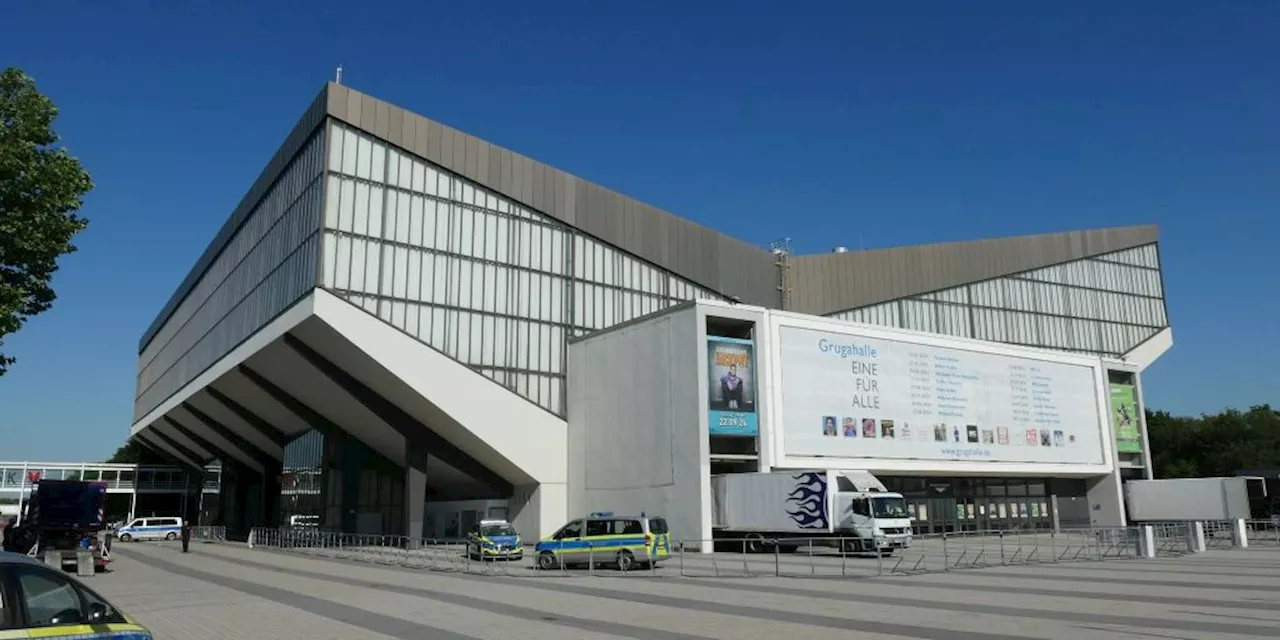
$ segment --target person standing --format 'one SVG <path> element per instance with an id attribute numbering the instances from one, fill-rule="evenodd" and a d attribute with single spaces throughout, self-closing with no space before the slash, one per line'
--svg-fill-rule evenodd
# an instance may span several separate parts
<path id="1" fill-rule="evenodd" d="M 182 552 L 187 554 L 189 546 L 191 534 L 191 528 L 189 523 L 184 518 L 181 531 L 181 536 Z"/>

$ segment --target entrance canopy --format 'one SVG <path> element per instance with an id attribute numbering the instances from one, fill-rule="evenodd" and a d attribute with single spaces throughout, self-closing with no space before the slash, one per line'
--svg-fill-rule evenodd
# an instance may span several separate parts
<path id="1" fill-rule="evenodd" d="M 566 422 L 504 387 L 400 331 L 354 305 L 318 288 L 247 340 L 133 425 L 130 435 L 196 468 L 215 458 L 235 462 L 264 475 L 279 474 L 287 442 L 314 429 L 326 435 L 350 436 L 394 464 L 419 466 L 424 459 L 428 486 L 440 494 L 524 495 L 540 509 L 563 510 L 563 501 L 550 494 L 563 494 L 566 476 Z M 564 514 L 557 512 L 547 515 L 557 523 Z"/>

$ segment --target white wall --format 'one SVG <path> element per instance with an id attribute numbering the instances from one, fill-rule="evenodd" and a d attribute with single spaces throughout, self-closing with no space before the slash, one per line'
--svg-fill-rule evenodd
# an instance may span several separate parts
<path id="1" fill-rule="evenodd" d="M 689 308 L 618 328 L 570 345 L 568 382 L 569 430 L 569 513 L 572 518 L 594 511 L 610 511 L 620 514 L 664 515 L 676 539 L 695 539 L 703 537 L 703 466 L 706 428 L 700 429 L 699 392 L 703 386 L 697 376 L 699 359 L 704 357 L 704 350 L 698 347 L 697 309 Z"/>
<path id="2" fill-rule="evenodd" d="M 509 519 L 524 539 L 532 538 L 539 539 L 548 537 L 565 524 L 571 516 L 568 507 L 568 486 L 563 483 L 546 483 L 539 485 L 516 486 L 513 497 L 509 501 Z"/>

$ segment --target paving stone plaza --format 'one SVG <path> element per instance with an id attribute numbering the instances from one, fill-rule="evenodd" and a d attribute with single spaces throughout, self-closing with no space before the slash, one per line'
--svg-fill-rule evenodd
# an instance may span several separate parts
<path id="1" fill-rule="evenodd" d="M 854 578 L 684 577 L 670 565 L 651 573 L 622 576 L 606 570 L 551 576 L 524 567 L 489 575 L 424 570 L 297 555 L 228 544 L 195 544 L 185 556 L 174 543 L 116 544 L 113 571 L 90 579 L 97 589 L 151 628 L 158 638 L 185 640 L 268 638 L 528 639 L 539 640 L 630 638 L 649 640 L 691 640 L 698 638 L 825 640 L 834 637 L 952 639 L 1073 638 L 1280 638 L 1280 549 L 1274 546 L 1212 551 L 1188 556 L 970 569 L 921 575 Z"/>

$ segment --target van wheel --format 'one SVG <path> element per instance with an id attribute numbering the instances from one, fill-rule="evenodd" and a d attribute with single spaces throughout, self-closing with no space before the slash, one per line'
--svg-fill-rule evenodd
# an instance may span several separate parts
<path id="1" fill-rule="evenodd" d="M 122 542 L 127 542 L 131 541 L 132 537 L 131 534 L 126 533 L 119 535 L 119 540 Z"/>
<path id="2" fill-rule="evenodd" d="M 624 549 L 618 553 L 616 560 L 619 570 L 625 572 L 633 570 L 636 565 L 636 561 L 633 555 L 630 551 Z"/>
<path id="3" fill-rule="evenodd" d="M 177 538 L 177 534 L 174 533 L 174 532 L 170 532 L 166 535 L 165 539 L 169 541 L 175 540 Z"/>
<path id="4" fill-rule="evenodd" d="M 538 568 L 542 570 L 550 570 L 555 568 L 558 563 L 554 553 L 547 551 L 538 554 L 537 563 Z"/>

